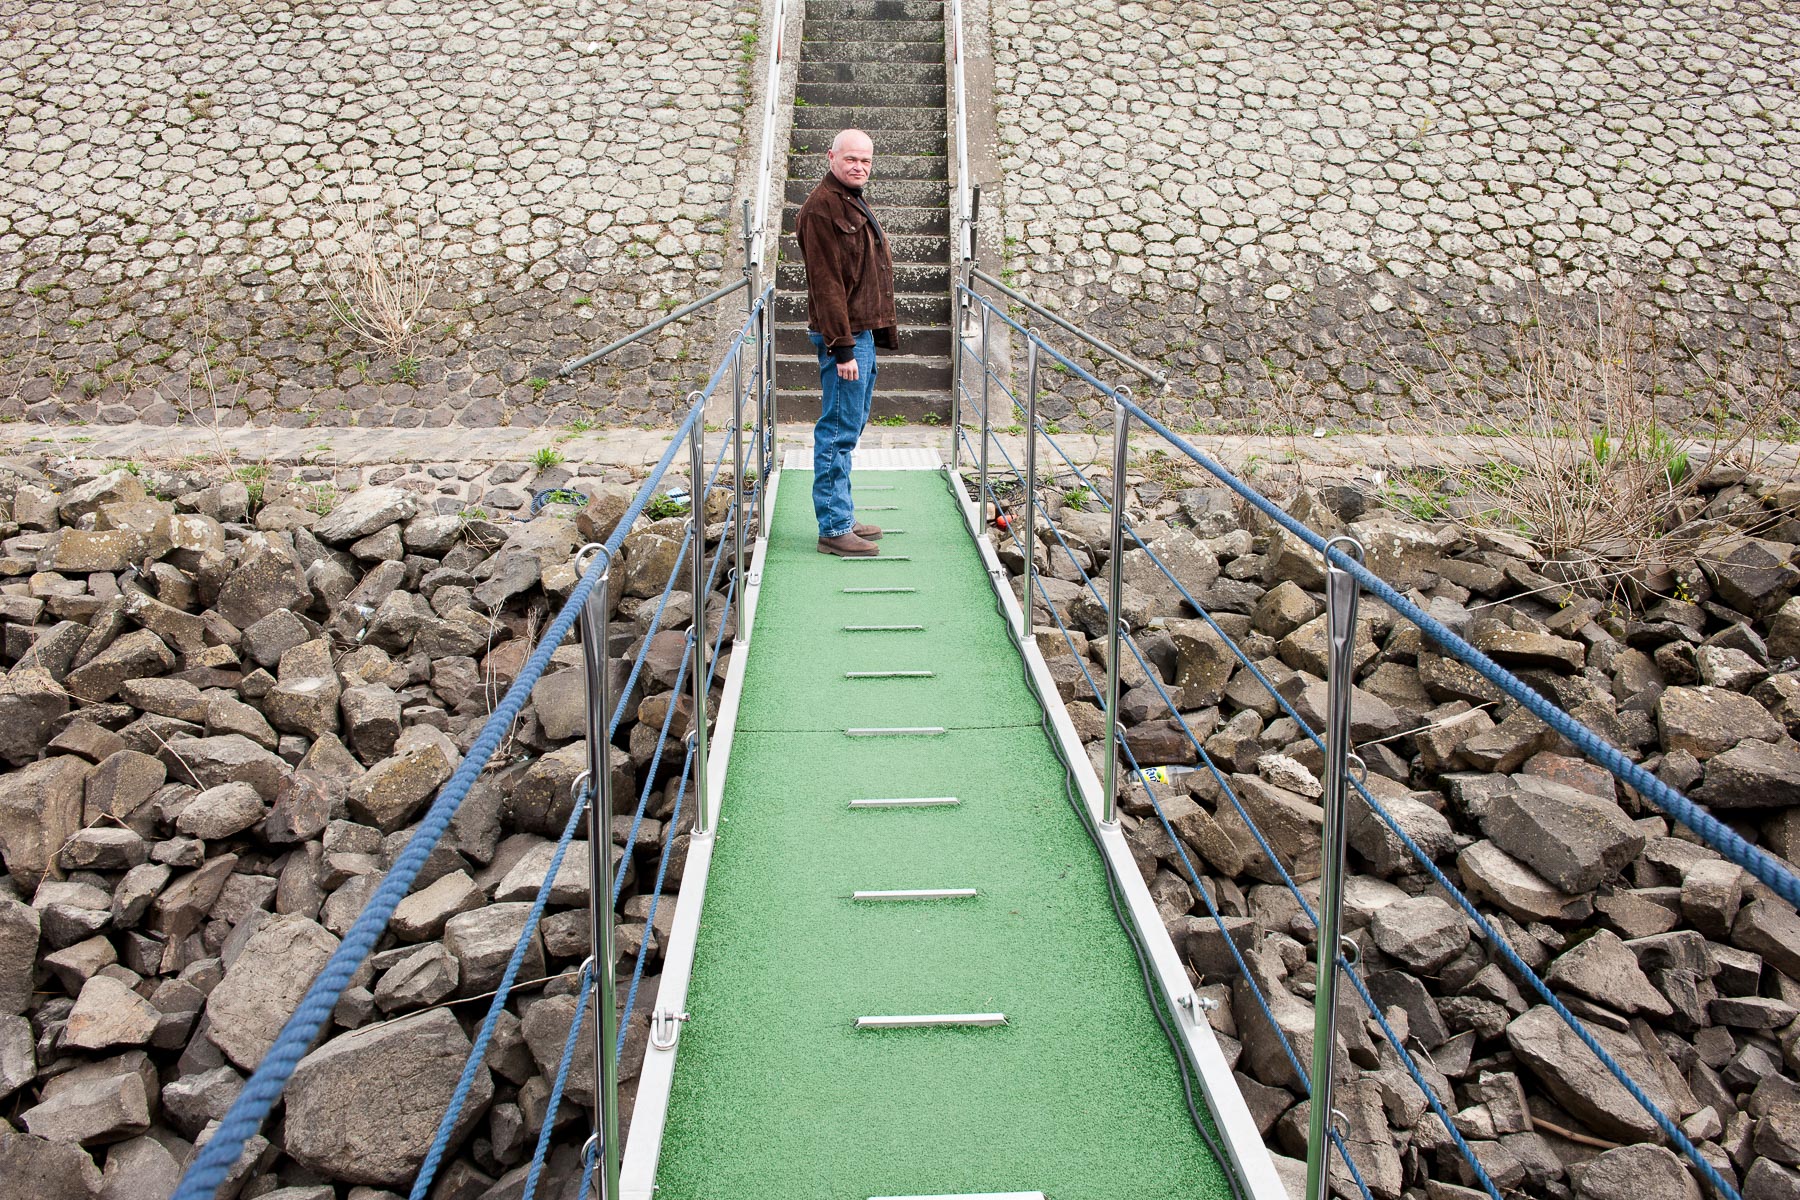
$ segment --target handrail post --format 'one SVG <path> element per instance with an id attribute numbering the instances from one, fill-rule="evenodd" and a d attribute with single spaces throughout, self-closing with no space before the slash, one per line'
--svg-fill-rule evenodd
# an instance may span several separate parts
<path id="1" fill-rule="evenodd" d="M 691 506 L 692 548 L 690 577 L 693 601 L 692 641 L 690 667 L 693 708 L 691 735 L 694 740 L 694 778 L 696 799 L 694 833 L 700 836 L 710 833 L 706 771 L 708 678 L 706 673 L 707 587 L 705 536 L 706 479 L 702 421 L 695 420 L 690 433 Z"/>
<path id="2" fill-rule="evenodd" d="M 976 530 L 978 538 L 983 533 L 990 516 L 988 508 L 989 442 L 991 434 L 990 409 L 990 386 L 992 375 L 989 334 L 991 309 L 984 303 L 982 310 L 981 331 L 982 400 L 981 407 L 981 433 L 977 495 L 980 529 Z"/>
<path id="3" fill-rule="evenodd" d="M 756 436 L 753 443 L 756 453 L 758 479 L 755 508 L 755 527 L 761 537 L 765 518 L 764 504 L 769 464 L 768 441 L 769 437 L 767 401 L 770 394 L 770 368 L 773 356 L 770 347 L 772 330 L 769 319 L 769 307 L 766 301 L 758 312 L 757 327 L 757 341 L 759 366 L 756 402 Z"/>
<path id="4" fill-rule="evenodd" d="M 599 1163 L 596 1180 L 601 1200 L 618 1200 L 622 1152 L 618 1131 L 618 1074 L 614 1048 L 617 1042 L 616 959 L 612 902 L 611 837 L 613 806 L 607 726 L 611 705 L 607 660 L 610 557 L 580 613 L 581 641 L 586 679 L 586 739 L 590 801 L 587 813 L 589 872 L 589 926 L 592 963 L 590 1006 L 594 1015 L 595 1121 Z"/>
<path id="5" fill-rule="evenodd" d="M 1024 557 L 1024 592 L 1021 607 L 1021 641 L 1032 637 L 1033 624 L 1032 611 L 1035 593 L 1036 414 L 1038 381 L 1038 343 L 1033 339 L 1028 346 L 1025 466 L 1025 496 L 1022 544 Z"/>
<path id="6" fill-rule="evenodd" d="M 732 443 L 733 463 L 733 504 L 731 521 L 733 542 L 733 578 L 741 597 L 745 576 L 744 564 L 745 494 L 744 467 L 744 446 L 742 432 L 743 392 L 735 386 L 736 371 L 734 371 L 733 409 L 729 432 Z M 746 347 L 745 341 L 741 339 L 735 344 L 733 352 L 740 364 Z M 751 386 L 759 386 L 758 371 L 752 371 L 750 380 Z"/>
<path id="7" fill-rule="evenodd" d="M 1116 820 L 1118 741 L 1124 734 L 1119 714 L 1120 656 L 1122 649 L 1122 567 L 1124 512 L 1127 491 L 1126 468 L 1130 417 L 1122 399 L 1116 395 L 1114 399 L 1113 493 L 1111 509 L 1110 556 L 1108 567 L 1108 622 L 1105 712 L 1107 735 L 1104 745 L 1103 793 L 1101 799 L 1101 824 L 1111 826 Z"/>
<path id="8" fill-rule="evenodd" d="M 1329 1137 L 1332 1130 L 1338 982 L 1347 828 L 1346 811 L 1349 789 L 1351 709 L 1359 586 L 1354 576 L 1331 561 L 1331 549 L 1342 542 L 1360 561 L 1362 548 L 1350 538 L 1336 538 L 1327 544 L 1326 565 L 1328 687 L 1324 776 L 1324 815 L 1318 931 L 1306 1194 L 1309 1200 L 1329 1200 Z"/>
<path id="9" fill-rule="evenodd" d="M 960 450 L 962 419 L 962 362 L 964 354 L 963 322 L 965 307 L 964 296 L 954 270 L 952 280 L 952 318 L 950 328 L 952 339 L 952 373 L 949 470 L 953 478 L 959 478 L 961 469 Z"/>

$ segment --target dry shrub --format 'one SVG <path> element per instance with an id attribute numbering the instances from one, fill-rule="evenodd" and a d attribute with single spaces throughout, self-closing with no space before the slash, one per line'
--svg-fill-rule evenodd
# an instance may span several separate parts
<path id="1" fill-rule="evenodd" d="M 1683 395 L 1677 371 L 1628 290 L 1596 298 L 1587 313 L 1551 315 L 1540 299 L 1516 334 L 1513 370 L 1504 376 L 1463 368 L 1434 345 L 1441 372 L 1428 376 L 1415 367 L 1389 359 L 1440 429 L 1456 423 L 1464 432 L 1451 435 L 1419 430 L 1430 463 L 1389 482 L 1388 503 L 1423 518 L 1447 518 L 1467 527 L 1504 530 L 1525 537 L 1544 559 L 1547 575 L 1610 592 L 1625 578 L 1643 579 L 1655 565 L 1693 554 L 1702 539 L 1720 529 L 1712 520 L 1695 520 L 1706 506 L 1704 494 L 1751 474 L 1790 480 L 1796 476 L 1793 453 L 1777 437 L 1795 400 L 1783 377 L 1758 379 L 1742 366 L 1706 377 L 1710 406 L 1703 416 L 1659 414 L 1658 397 Z M 1736 506 L 1730 521 L 1740 532 L 1756 534 L 1786 518 L 1787 513 L 1754 503 Z M 1504 421 L 1494 417 L 1496 396 L 1509 396 L 1516 415 Z"/>
<path id="2" fill-rule="evenodd" d="M 417 339 L 419 321 L 438 279 L 446 237 L 446 227 L 428 201 L 398 199 L 385 203 L 369 200 L 338 205 L 314 225 L 313 243 L 331 288 L 331 313 L 351 332 L 400 359 L 411 355 Z"/>

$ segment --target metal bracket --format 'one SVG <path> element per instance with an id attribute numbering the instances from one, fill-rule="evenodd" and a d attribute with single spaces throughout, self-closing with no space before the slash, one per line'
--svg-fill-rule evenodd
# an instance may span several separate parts
<path id="1" fill-rule="evenodd" d="M 650 1021 L 651 1030 L 650 1043 L 653 1048 L 664 1051 L 674 1050 L 679 1038 L 680 1026 L 690 1019 L 691 1014 L 684 1012 L 677 1014 L 665 1009 L 658 1008 L 651 1016 Z"/>

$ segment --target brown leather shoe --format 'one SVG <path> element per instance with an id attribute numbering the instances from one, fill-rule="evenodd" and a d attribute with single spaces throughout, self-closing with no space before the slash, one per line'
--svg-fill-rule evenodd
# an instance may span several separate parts
<path id="1" fill-rule="evenodd" d="M 881 527 L 859 523 L 853 526 L 852 533 L 856 536 L 869 541 L 878 541 L 882 536 Z"/>
<path id="2" fill-rule="evenodd" d="M 880 548 L 872 542 L 864 539 L 852 532 L 830 538 L 819 538 L 817 548 L 819 552 L 848 558 L 877 556 Z"/>

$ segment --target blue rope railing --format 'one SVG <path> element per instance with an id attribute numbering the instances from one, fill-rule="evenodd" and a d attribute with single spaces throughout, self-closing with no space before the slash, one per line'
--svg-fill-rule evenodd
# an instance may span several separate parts
<path id="1" fill-rule="evenodd" d="M 389 871 L 295 1009 L 221 1121 L 212 1138 L 200 1149 L 171 1200 L 209 1200 L 281 1096 L 298 1062 L 317 1039 L 351 979 L 373 949 L 466 796 L 512 726 L 618 550 L 703 413 L 706 404 L 743 348 L 763 310 L 773 301 L 772 285 L 754 302 L 728 353 L 723 355 L 659 459 L 626 508 L 604 548 L 578 582 L 455 771 L 442 788 Z"/>
<path id="2" fill-rule="evenodd" d="M 1643 769 L 1426 614 L 1358 562 L 1327 546 L 1325 539 L 1298 522 L 1111 387 L 1104 384 L 979 295 L 961 287 L 961 294 L 994 314 L 1080 378 L 1116 402 L 1270 518 L 1357 579 L 1359 584 L 1418 626 L 1449 653 L 1472 667 L 1583 751 L 1792 903 L 1800 893 L 1800 882 L 1778 863 Z M 1676 1125 L 1596 1040 L 1359 780 L 1351 780 L 1357 792 L 1372 811 L 1472 921 L 1480 934 L 1586 1045 L 1721 1197 L 1737 1200 L 1737 1193 Z M 1279 860 L 1127 631 L 1123 637 L 1162 701 L 1308 917 L 1316 926 L 1318 917 Z M 1499 1200 L 1497 1191 L 1351 965 L 1340 956 L 1339 964 L 1352 979 L 1357 993 L 1484 1189 Z M 1309 739 L 1322 750 L 1324 742 L 1120 513 L 1121 526 Z M 1195 888 L 1223 934 L 1224 923 L 1129 746 L 1120 737 L 1126 755 Z M 1307 1077 L 1228 934 L 1225 941 L 1302 1082 Z M 1041 501 L 1031 500 L 1089 592 L 1105 607 L 1105 601 Z M 1110 512 L 1104 496 L 1041 424 L 1031 432 L 1046 439 L 1076 476 Z M 1074 651 L 1073 639 L 1040 582 L 1044 603 Z M 1098 701 L 1102 693 L 1078 655 L 1084 680 Z M 1016 409 L 1025 410 L 1016 393 L 1001 382 L 1001 389 Z M 1016 464 L 996 440 L 1008 468 L 1023 482 Z"/>

